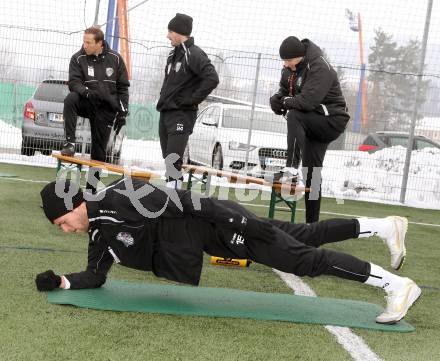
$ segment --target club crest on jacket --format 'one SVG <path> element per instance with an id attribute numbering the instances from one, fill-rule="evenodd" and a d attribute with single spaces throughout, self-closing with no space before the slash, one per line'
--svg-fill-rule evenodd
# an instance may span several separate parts
<path id="1" fill-rule="evenodd" d="M 107 77 L 111 77 L 112 76 L 114 72 L 113 68 L 109 67 L 106 68 L 106 73 Z"/>
<path id="2" fill-rule="evenodd" d="M 116 237 L 117 240 L 123 243 L 125 247 L 128 247 L 133 245 L 134 243 L 134 239 L 130 233 L 126 232 L 119 232 Z"/>

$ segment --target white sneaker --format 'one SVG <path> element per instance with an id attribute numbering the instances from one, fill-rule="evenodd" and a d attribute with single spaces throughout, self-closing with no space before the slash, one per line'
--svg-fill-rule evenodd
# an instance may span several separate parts
<path id="1" fill-rule="evenodd" d="M 408 227 L 408 221 L 406 218 L 397 216 L 390 216 L 385 218 L 390 221 L 391 225 L 389 232 L 387 232 L 381 237 L 389 249 L 391 257 L 391 267 L 396 270 L 399 270 L 403 264 L 406 255 L 405 240 L 406 235 Z"/>
<path id="2" fill-rule="evenodd" d="M 392 324 L 396 323 L 402 319 L 406 314 L 409 309 L 420 296 L 421 294 L 421 289 L 417 286 L 415 282 L 408 278 L 404 278 L 405 284 L 402 288 L 396 291 L 391 291 L 386 297 L 387 303 L 385 311 L 380 315 L 376 317 L 376 322 L 384 324 Z"/>
<path id="3" fill-rule="evenodd" d="M 297 169 L 292 167 L 285 167 L 275 174 L 274 172 L 274 176 L 273 180 L 274 182 L 285 183 L 292 182 L 296 183 L 297 182 L 299 177 L 299 173 Z"/>

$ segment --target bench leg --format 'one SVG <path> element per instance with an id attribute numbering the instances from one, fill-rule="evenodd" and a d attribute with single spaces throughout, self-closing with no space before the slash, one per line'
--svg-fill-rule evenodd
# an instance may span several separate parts
<path id="1" fill-rule="evenodd" d="M 207 175 L 205 179 L 205 183 L 204 181 L 205 187 L 205 191 L 204 189 L 205 195 L 207 195 L 208 197 L 210 189 L 211 185 L 212 176 L 211 175 Z"/>
<path id="2" fill-rule="evenodd" d="M 291 201 L 291 207 L 290 205 L 291 213 L 291 223 L 295 223 L 296 206 L 296 201 Z"/>
<path id="3" fill-rule="evenodd" d="M 268 218 L 269 218 L 273 219 L 274 217 L 276 201 L 277 195 L 275 190 L 273 189 L 272 188 L 271 195 L 269 209 Z"/>
<path id="4" fill-rule="evenodd" d="M 193 173 L 194 172 L 190 171 L 188 177 L 187 186 L 187 190 L 191 190 L 192 186 L 192 179 Z"/>
<path id="5" fill-rule="evenodd" d="M 80 184 L 81 178 L 82 165 L 78 164 L 75 164 L 71 163 L 70 166 L 63 166 L 63 165 L 62 161 L 58 159 L 57 164 L 56 176 L 56 180 L 58 180 L 63 172 L 67 172 L 66 173 L 75 169 L 75 174 L 76 172 L 75 178 L 78 185 Z M 72 179 L 72 175 L 70 178 Z"/>
<path id="6" fill-rule="evenodd" d="M 295 222 L 296 204 L 296 200 L 287 200 L 282 197 L 282 195 L 273 189 L 272 188 L 270 203 L 269 207 L 268 218 L 274 219 L 276 203 L 283 202 L 289 207 L 291 214 L 291 222 L 293 223 Z"/>
<path id="7" fill-rule="evenodd" d="M 77 165 L 77 169 L 76 178 L 77 184 L 80 185 L 81 179 L 81 175 L 82 165 Z"/>

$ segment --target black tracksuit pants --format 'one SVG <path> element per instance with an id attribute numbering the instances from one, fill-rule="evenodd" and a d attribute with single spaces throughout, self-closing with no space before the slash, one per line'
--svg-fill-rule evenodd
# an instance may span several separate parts
<path id="1" fill-rule="evenodd" d="M 298 168 L 302 158 L 302 167 L 303 177 L 306 187 L 311 187 L 313 191 L 305 194 L 306 222 L 311 223 L 319 220 L 319 216 L 321 200 L 321 185 L 322 181 L 321 172 L 326 151 L 330 142 L 336 139 L 342 132 L 334 128 L 331 124 L 334 116 L 326 116 L 313 112 L 302 112 L 295 110 L 290 110 L 287 116 L 287 157 L 286 166 L 291 167 Z"/>
<path id="2" fill-rule="evenodd" d="M 165 111 L 161 111 L 159 123 L 159 135 L 161 148 L 163 157 L 165 160 L 166 171 L 165 175 L 168 181 L 180 179 L 182 178 L 181 170 L 183 162 L 183 156 L 190 134 L 192 133 L 197 115 L 197 111 L 191 110 L 169 110 Z"/>
<path id="3" fill-rule="evenodd" d="M 75 143 L 76 139 L 75 134 L 77 121 L 77 117 L 80 116 L 89 119 L 91 128 L 91 159 L 105 162 L 106 158 L 106 149 L 115 116 L 115 112 L 106 107 L 100 107 L 75 92 L 70 92 L 64 100 L 64 109 L 63 114 L 64 120 L 65 136 L 67 142 Z M 87 189 L 91 189 L 94 193 L 96 191 L 95 186 L 87 182 Z M 92 173 L 96 179 L 99 179 L 99 171 L 95 169 Z"/>
<path id="4" fill-rule="evenodd" d="M 244 233 L 244 242 L 237 242 L 234 232 L 223 227 L 215 226 L 216 237 L 205 238 L 204 251 L 208 254 L 221 257 L 249 259 L 284 272 L 294 274 L 298 276 L 308 276 L 313 277 L 325 274 L 356 281 L 365 282 L 370 272 L 370 264 L 350 255 L 332 250 L 317 248 L 325 243 L 337 242 L 358 237 L 359 231 L 359 222 L 355 219 L 334 219 L 308 224 L 296 224 L 265 218 L 259 218 L 237 203 L 228 201 L 223 201 L 228 206 L 248 218 L 248 227 L 254 228 Z"/>

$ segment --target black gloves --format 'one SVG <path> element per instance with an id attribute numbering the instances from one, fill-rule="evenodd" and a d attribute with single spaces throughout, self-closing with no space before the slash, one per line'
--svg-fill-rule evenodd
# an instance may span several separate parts
<path id="1" fill-rule="evenodd" d="M 126 123 L 126 118 L 128 115 L 129 114 L 128 111 L 119 111 L 116 116 L 113 127 L 115 131 L 116 135 L 118 135 L 121 129 Z"/>
<path id="2" fill-rule="evenodd" d="M 35 280 L 37 288 L 40 291 L 51 291 L 58 287 L 61 283 L 61 277 L 53 272 L 53 270 L 48 270 L 44 272 L 37 275 Z"/>
<path id="3" fill-rule="evenodd" d="M 283 97 L 282 100 L 284 109 L 289 110 L 294 108 L 294 97 L 288 96 L 287 97 Z"/>
<path id="4" fill-rule="evenodd" d="M 84 94 L 85 97 L 92 102 L 96 103 L 100 103 L 101 101 L 101 95 L 99 90 L 91 89 L 89 89 L 87 88 Z"/>
<path id="5" fill-rule="evenodd" d="M 270 104 L 271 108 L 275 114 L 280 115 L 284 115 L 286 112 L 284 108 L 282 100 L 282 96 L 277 93 L 270 98 Z"/>

